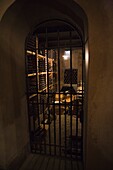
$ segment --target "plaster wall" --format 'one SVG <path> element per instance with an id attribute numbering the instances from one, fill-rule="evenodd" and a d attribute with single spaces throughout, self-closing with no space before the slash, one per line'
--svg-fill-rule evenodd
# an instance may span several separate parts
<path id="1" fill-rule="evenodd" d="M 87 128 L 86 163 L 86 170 L 97 170 L 101 169 L 105 170 L 107 169 L 112 170 L 113 168 L 113 132 L 112 134 L 113 128 L 113 101 L 113 52 L 112 48 L 113 40 L 113 1 L 109 0 L 108 1 L 102 0 L 98 1 L 98 4 L 94 1 L 90 2 L 89 0 L 88 1 L 76 0 L 82 8 L 83 8 L 87 15 L 88 19 L 88 25 L 89 31 L 88 35 L 89 39 L 90 63 L 89 71 L 88 94 L 88 103 L 87 124 Z"/>
<path id="2" fill-rule="evenodd" d="M 0 154 L 0 159 L 2 164 L 2 168 L 7 168 L 12 161 L 17 157 L 19 157 L 19 156 L 22 151 L 22 150 L 26 149 L 28 141 L 28 128 L 27 115 L 26 108 L 27 110 L 26 102 L 26 98 L 25 94 L 26 90 L 25 83 L 25 60 L 23 56 L 24 52 L 24 39 L 23 38 L 23 43 L 21 42 L 20 41 L 18 35 L 15 35 L 15 30 L 14 30 L 9 26 L 5 27 L 4 26 L 4 30 L 0 37 L 1 41 L 0 48 L 1 54 L 0 65 L 1 69 L 0 73 L 2 78 L 1 80 L 0 95 L 0 102 L 1 114 L 0 112 L 1 117 L 2 127 L 1 126 L 2 134 L 2 139 L 4 146 L 1 151 Z"/>
<path id="3" fill-rule="evenodd" d="M 24 51 L 25 43 L 25 39 L 27 35 L 37 24 L 46 19 L 59 18 L 71 21 L 73 24 L 75 20 L 74 10 L 79 13 L 73 5 L 72 1 L 55 1 L 51 3 L 49 1 L 44 4 L 44 0 L 32 2 L 23 0 L 17 1 L 7 11 L 2 19 L 2 15 L 8 5 L 14 1 L 7 0 L 6 3 L 2 4 L 4 9 L 1 14 L 0 31 L 0 75 L 2 82 L 0 85 L 0 130 L 1 134 L 0 139 L 0 164 L 1 168 L 6 169 L 17 158 L 21 157 L 22 151 L 24 156 L 29 139 L 28 132 L 27 107 L 26 100 L 25 67 Z M 112 169 L 113 165 L 112 156 L 113 158 L 113 135 L 112 131 L 113 127 L 113 107 L 112 103 L 113 99 L 113 65 L 112 67 L 113 59 L 112 45 L 113 43 L 113 2 L 112 0 L 104 1 L 106 0 L 101 0 L 97 3 L 93 0 L 90 3 L 90 0 L 85 1 L 81 0 L 75 0 L 84 10 L 88 18 L 89 38 L 90 62 L 88 82 L 88 111 L 86 116 L 85 114 L 85 125 L 87 129 L 86 144 L 86 152 L 85 169 L 87 170 Z"/>

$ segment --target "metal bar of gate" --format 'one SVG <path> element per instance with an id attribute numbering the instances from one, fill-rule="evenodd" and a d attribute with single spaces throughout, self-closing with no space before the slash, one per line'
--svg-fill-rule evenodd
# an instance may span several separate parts
<path id="1" fill-rule="evenodd" d="M 71 95 L 70 106 L 70 133 L 71 141 L 70 139 L 71 147 L 71 159 L 72 157 L 72 49 L 71 45 L 72 41 L 72 32 L 70 32 L 70 78 L 71 82 L 70 80 L 71 85 L 70 83 L 71 87 L 71 93 L 70 91 Z"/>
<path id="2" fill-rule="evenodd" d="M 56 119 L 55 108 L 55 104 L 53 102 L 53 108 L 54 120 L 53 119 L 54 123 L 54 155 L 56 155 Z M 55 101 L 55 94 L 54 96 L 54 100 L 52 101 Z"/>
<path id="3" fill-rule="evenodd" d="M 39 103 L 39 95 L 38 93 L 39 89 L 39 85 L 38 87 L 39 82 L 37 81 L 39 81 L 37 77 L 38 77 L 38 68 L 37 64 L 38 60 L 37 62 L 38 59 L 37 57 L 38 51 L 38 41 L 37 36 L 35 42 L 36 40 L 36 52 L 35 50 L 36 56 L 36 81 L 37 95 L 37 111 L 38 117 L 37 115 L 38 119 L 38 126 L 40 126 L 40 121 L 39 108 L 38 101 Z"/>
<path id="4" fill-rule="evenodd" d="M 59 30 L 57 30 L 58 38 L 58 88 L 59 92 L 58 90 L 59 94 L 59 154 L 61 157 L 61 110 L 60 97 L 60 53 L 59 40 L 60 42 L 59 35 Z"/>
<path id="5" fill-rule="evenodd" d="M 85 60 L 85 48 L 83 45 L 82 50 L 82 107 L 80 115 L 81 113 L 80 117 L 81 125 L 81 161 L 83 158 L 83 121 L 84 111 L 83 107 L 84 103 L 84 83 L 83 85 L 84 81 L 84 74 Z"/>
<path id="6" fill-rule="evenodd" d="M 43 99 L 43 127 L 45 131 L 45 125 L 44 120 L 45 122 L 45 114 L 44 107 L 45 109 L 44 101 Z M 44 152 L 46 155 L 46 138 L 44 136 Z"/>
<path id="7" fill-rule="evenodd" d="M 65 123 L 64 124 L 65 128 L 64 126 L 65 130 L 65 150 L 64 148 L 65 152 L 65 157 L 67 157 L 67 132 L 66 123 L 67 115 L 66 106 L 67 108 L 66 102 L 66 98 L 65 100 Z"/>
<path id="8" fill-rule="evenodd" d="M 75 153 L 76 159 L 78 159 L 78 109 L 79 103 L 77 98 L 76 103 L 76 133 L 75 138 L 76 136 L 75 141 L 76 139 L 75 144 L 75 148 L 76 146 L 75 150 L 76 148 Z"/>
<path id="9" fill-rule="evenodd" d="M 36 35 L 35 38 L 35 43 L 36 41 L 35 48 L 35 58 L 36 62 L 35 60 L 36 66 L 35 64 L 36 70 L 36 87 L 37 95 L 36 100 L 35 107 L 37 107 L 37 114 L 34 116 L 37 116 L 38 122 L 38 126 L 40 126 L 40 121 L 39 110 L 38 99 L 39 101 L 38 90 L 38 84 L 37 86 L 38 82 L 37 75 L 38 73 L 38 71 L 37 68 L 38 70 L 37 65 L 37 52 L 38 54 L 36 47 L 38 47 L 38 41 Z M 36 152 L 36 143 L 35 145 L 35 154 Z M 34 131 L 35 133 L 36 130 L 36 126 Z M 35 123 L 36 119 L 34 122 L 34 127 L 35 125 Z M 37 142 L 36 140 L 35 142 Z"/>
<path id="10" fill-rule="evenodd" d="M 49 91 L 49 65 L 48 52 L 48 36 L 47 27 L 46 30 L 46 41 L 47 55 L 47 94 L 48 92 L 47 101 L 47 111 L 48 117 L 49 131 L 49 153 L 51 156 L 51 135 L 50 122 L 50 102 L 49 104 L 50 101 L 49 96 L 50 98 Z"/>

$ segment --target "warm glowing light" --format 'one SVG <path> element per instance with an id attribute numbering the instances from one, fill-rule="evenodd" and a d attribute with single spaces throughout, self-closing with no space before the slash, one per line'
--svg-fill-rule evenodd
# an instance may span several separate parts
<path id="1" fill-rule="evenodd" d="M 70 51 L 65 51 L 65 54 L 69 56 L 70 56 Z"/>
<path id="2" fill-rule="evenodd" d="M 85 46 L 85 64 L 86 76 L 86 80 L 87 78 L 89 66 L 89 55 L 88 42 L 87 42 Z"/>
<path id="3" fill-rule="evenodd" d="M 65 59 L 63 60 L 68 60 L 70 58 L 68 57 L 70 56 L 66 55 L 61 56 Z"/>
<path id="4" fill-rule="evenodd" d="M 62 56 L 64 60 L 68 60 L 70 57 L 70 51 L 65 51 L 63 56 Z"/>
<path id="5" fill-rule="evenodd" d="M 88 67 L 89 59 L 89 52 L 87 47 L 86 46 L 85 55 L 85 59 L 86 67 Z"/>

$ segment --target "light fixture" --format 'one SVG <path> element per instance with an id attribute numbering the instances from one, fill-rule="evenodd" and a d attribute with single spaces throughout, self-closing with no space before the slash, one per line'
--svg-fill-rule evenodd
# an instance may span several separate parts
<path id="1" fill-rule="evenodd" d="M 68 60 L 70 57 L 70 52 L 71 51 L 67 50 L 63 53 L 65 54 L 62 56 L 64 60 Z"/>

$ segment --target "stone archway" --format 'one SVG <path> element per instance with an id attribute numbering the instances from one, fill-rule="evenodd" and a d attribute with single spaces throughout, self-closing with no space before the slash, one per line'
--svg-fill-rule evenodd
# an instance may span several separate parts
<path id="1" fill-rule="evenodd" d="M 24 45 L 25 39 L 28 33 L 38 24 L 46 19 L 60 18 L 69 22 L 76 26 L 80 26 L 81 32 L 84 36 L 84 43 L 87 38 L 87 18 L 83 10 L 79 6 L 79 5 L 72 1 L 69 4 L 68 1 L 62 2 L 58 0 L 51 3 L 49 0 L 47 4 L 47 2 L 43 0 L 44 1 L 34 1 L 34 3 L 26 1 L 17 1 L 12 4 L 8 9 L 4 15 L 1 20 L 0 27 L 0 32 L 3 32 L 0 36 L 0 50 L 2 55 L 1 60 L 1 67 L 0 65 L 2 71 L 0 72 L 2 79 L 1 90 L 2 88 L 1 94 L 2 98 L 1 102 L 2 108 L 2 114 L 3 118 L 1 121 L 2 126 L 1 130 L 4 135 L 2 137 L 2 143 L 1 145 L 3 149 L 0 157 L 2 161 L 1 165 L 2 167 L 9 166 L 13 160 L 18 158 L 18 154 L 19 156 L 23 149 L 26 154 L 26 147 L 29 142 L 27 130 L 27 123 L 25 124 L 27 120 L 27 116 L 26 101 L 25 77 L 24 54 Z M 13 149 L 10 148 L 13 144 Z M 17 139 L 21 136 L 20 140 Z M 44 13 L 41 13 L 43 9 Z M 11 138 L 8 134 L 11 134 Z M 13 157 L 10 159 L 10 155 Z M 5 90 L 10 89 L 11 90 Z M 7 74 L 7 79 L 6 77 Z"/>
<path id="2" fill-rule="evenodd" d="M 85 75 L 84 68 L 84 47 L 83 38 L 80 31 L 76 28 L 62 20 L 49 20 L 41 24 L 35 29 L 33 34 L 28 35 L 26 42 L 26 68 L 27 96 L 28 108 L 29 128 L 31 148 L 32 152 L 54 155 L 65 156 L 71 156 L 76 159 L 82 160 L 83 156 L 83 119 L 84 105 L 83 107 L 84 99 L 84 89 L 85 77 L 82 77 Z M 70 58 L 65 63 L 65 59 L 62 58 L 63 50 L 64 52 L 67 48 L 70 54 Z M 58 104 L 58 95 L 62 95 L 61 103 Z M 73 147 L 70 143 L 71 139 L 73 139 Z M 66 76 L 65 71 L 67 71 L 70 76 Z M 51 151 L 46 150 L 49 146 Z M 81 96 L 79 93 L 81 88 Z M 66 118 L 68 114 L 70 118 Z M 65 101 L 66 97 L 68 100 Z M 56 123 L 56 119 L 58 120 Z M 40 134 L 40 130 L 42 133 Z"/>

